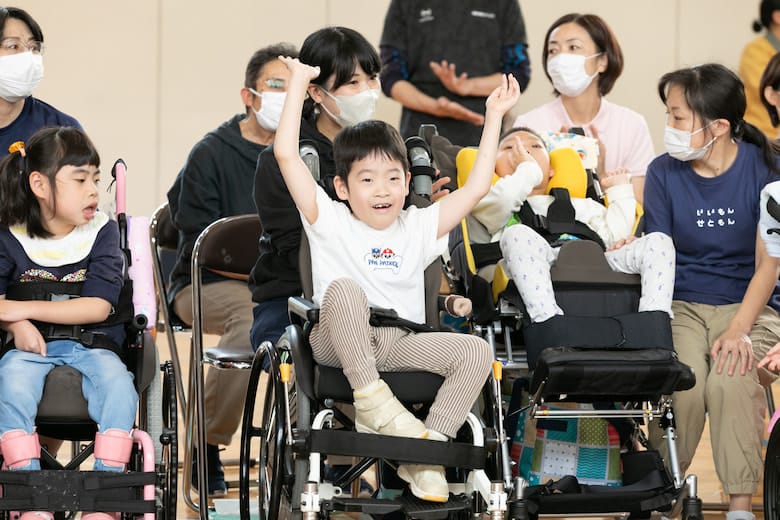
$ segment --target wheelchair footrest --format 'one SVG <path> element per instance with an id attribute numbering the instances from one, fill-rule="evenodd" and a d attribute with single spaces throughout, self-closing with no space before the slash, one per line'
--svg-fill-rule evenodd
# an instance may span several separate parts
<path id="1" fill-rule="evenodd" d="M 564 515 L 578 515 L 622 513 L 631 513 L 636 515 L 654 511 L 669 511 L 675 499 L 675 495 L 673 491 L 660 492 L 656 491 L 632 492 L 622 492 L 619 487 L 614 490 L 602 493 L 557 494 L 538 497 L 532 500 L 526 500 L 526 506 L 529 511 L 535 514 Z M 510 504 L 510 510 L 517 505 Z"/>
<path id="2" fill-rule="evenodd" d="M 124 512 L 129 513 L 148 513 L 155 512 L 155 501 L 143 499 L 143 486 L 148 485 L 155 485 L 157 475 L 153 472 L 107 472 L 85 471 L 41 470 L 39 471 L 0 471 L 0 484 L 3 490 L 0 499 L 0 510 L 6 511 L 15 510 Z"/>
<path id="3" fill-rule="evenodd" d="M 398 499 L 402 505 L 404 511 L 409 518 L 423 520 L 443 519 L 450 518 L 450 513 L 461 511 L 469 511 L 472 507 L 472 500 L 468 497 L 464 495 L 451 495 L 446 503 L 436 503 L 424 501 L 408 494 L 404 493 Z"/>
<path id="4" fill-rule="evenodd" d="M 616 400 L 653 401 L 664 395 L 691 388 L 696 380 L 692 369 L 678 360 L 675 352 L 664 349 L 611 350 L 582 349 L 570 347 L 546 348 L 540 356 L 531 381 L 531 393 L 535 393 L 543 383 L 542 396 L 547 397 L 564 394 L 570 399 L 585 402 L 589 400 Z"/>
<path id="5" fill-rule="evenodd" d="M 314 430 L 309 433 L 309 443 L 306 447 L 310 452 L 334 455 L 343 455 L 394 460 L 422 464 L 433 464 L 460 467 L 466 469 L 479 469 L 484 468 L 487 452 L 486 448 L 458 442 L 443 442 L 355 432 L 342 430 Z M 302 436 L 303 432 L 295 432 L 294 436 Z"/>
<path id="6" fill-rule="evenodd" d="M 323 501 L 320 506 L 324 511 L 358 512 L 373 515 L 382 515 L 397 511 L 401 509 L 400 504 L 395 501 L 386 499 L 353 498 L 349 497 L 335 497 L 331 499 Z"/>
<path id="7" fill-rule="evenodd" d="M 407 518 L 425 520 L 446 519 L 454 512 L 465 511 L 471 508 L 471 501 L 468 497 L 461 495 L 456 496 L 450 495 L 449 500 L 444 503 L 427 502 L 410 495 L 406 492 L 395 500 L 341 497 L 337 497 L 324 501 L 321 505 L 322 509 L 328 511 L 358 512 L 373 515 L 387 514 L 396 511 L 403 512 Z"/>

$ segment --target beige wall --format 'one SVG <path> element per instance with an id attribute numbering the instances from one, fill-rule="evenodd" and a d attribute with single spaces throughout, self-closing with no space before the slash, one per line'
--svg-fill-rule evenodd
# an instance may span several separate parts
<path id="1" fill-rule="evenodd" d="M 325 25 L 343 25 L 353 27 L 378 44 L 388 0 L 140 0 L 125 2 L 114 0 L 22 0 L 15 4 L 28 10 L 41 24 L 47 41 L 46 76 L 35 95 L 78 118 L 98 146 L 106 172 L 117 156 L 126 159 L 129 174 L 128 207 L 131 214 L 148 214 L 165 199 L 165 193 L 194 143 L 204 134 L 242 108 L 239 94 L 246 62 L 256 48 L 282 40 L 299 45 L 307 34 Z M 626 68 L 609 99 L 628 106 L 646 115 L 659 153 L 665 114 L 654 90 L 660 74 L 678 67 L 714 60 L 735 68 L 743 45 L 753 36 L 749 27 L 758 10 L 758 1 L 716 0 L 520 0 L 527 26 L 532 64 L 532 82 L 516 110 L 524 111 L 550 99 L 551 86 L 539 68 L 541 41 L 551 21 L 570 11 L 591 12 L 604 16 L 616 33 L 626 57 Z M 397 124 L 400 110 L 392 100 L 382 99 L 377 116 Z"/>

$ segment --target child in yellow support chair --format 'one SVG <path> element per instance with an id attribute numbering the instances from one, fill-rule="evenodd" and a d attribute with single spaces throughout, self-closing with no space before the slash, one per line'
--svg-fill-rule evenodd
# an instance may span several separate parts
<path id="1" fill-rule="evenodd" d="M 496 164 L 496 173 L 499 179 L 472 212 L 472 216 L 484 225 L 495 240 L 499 240 L 506 269 L 518 288 L 530 318 L 534 323 L 546 321 L 564 313 L 555 301 L 549 269 L 556 261 L 560 246 L 565 240 L 578 238 L 575 232 L 561 234 L 533 228 L 524 216 L 535 215 L 529 220 L 544 224 L 555 197 L 547 193 L 548 184 L 554 173 L 544 141 L 537 133 L 527 128 L 515 128 L 500 141 Z M 632 235 L 636 213 L 636 201 L 628 176 L 624 171 L 615 171 L 600 181 L 610 204 L 605 206 L 590 198 L 571 197 L 570 201 L 579 230 L 604 243 L 607 261 L 613 270 L 625 273 L 640 274 L 642 279 L 642 294 L 639 304 L 639 311 L 662 310 L 671 316 L 671 304 L 674 281 L 675 256 L 672 241 L 665 234 L 653 233 L 637 238 Z M 519 224 L 514 217 L 519 215 Z"/>

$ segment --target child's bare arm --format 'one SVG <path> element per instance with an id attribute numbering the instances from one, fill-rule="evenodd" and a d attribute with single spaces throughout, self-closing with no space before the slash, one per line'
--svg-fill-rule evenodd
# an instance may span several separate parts
<path id="1" fill-rule="evenodd" d="M 25 320 L 30 320 L 68 325 L 76 325 L 102 322 L 109 316 L 112 306 L 107 300 L 97 297 L 82 297 L 59 301 L 44 301 L 34 300 L 26 301 L 0 300 L 0 322 L 15 322 Z"/>
<path id="2" fill-rule="evenodd" d="M 290 70 L 291 74 L 288 84 L 286 97 L 274 143 L 274 154 L 288 189 L 295 204 L 310 224 L 315 222 L 318 216 L 316 200 L 316 183 L 299 154 L 298 146 L 299 138 L 301 113 L 307 90 L 310 81 L 319 75 L 319 67 L 314 67 L 301 63 L 298 59 L 286 57 L 280 57 Z"/>
<path id="3" fill-rule="evenodd" d="M 84 297 L 61 301 L 19 301 L 7 300 L 3 294 L 0 298 L 0 326 L 14 335 L 14 344 L 17 349 L 41 354 L 46 357 L 46 343 L 37 328 L 32 324 L 30 320 L 67 325 L 76 325 L 101 322 L 108 318 L 112 305 L 107 301 L 98 297 Z"/>
<path id="4" fill-rule="evenodd" d="M 465 217 L 490 188 L 494 170 L 502 119 L 505 113 L 513 107 L 519 98 L 520 90 L 516 79 L 510 75 L 506 75 L 501 85 L 495 89 L 486 102 L 487 107 L 485 121 L 476 160 L 467 181 L 464 186 L 439 201 L 439 216 L 438 237 L 445 235 Z"/>

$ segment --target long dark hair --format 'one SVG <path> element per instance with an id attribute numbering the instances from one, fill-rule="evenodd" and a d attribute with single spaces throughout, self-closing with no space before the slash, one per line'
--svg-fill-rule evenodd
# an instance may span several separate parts
<path id="1" fill-rule="evenodd" d="M 710 63 L 677 70 L 663 75 L 658 83 L 658 95 L 665 105 L 668 91 L 671 86 L 679 86 L 683 90 L 686 102 L 692 111 L 701 118 L 705 124 L 718 119 L 726 119 L 730 124 L 730 138 L 754 144 L 760 148 L 765 163 L 774 173 L 780 173 L 776 160 L 777 149 L 758 128 L 743 119 L 746 107 L 744 87 L 738 76 L 725 66 L 715 63 Z"/>
<path id="2" fill-rule="evenodd" d="M 358 65 L 369 75 L 378 75 L 381 68 L 381 60 L 375 48 L 365 37 L 355 30 L 344 27 L 335 26 L 321 29 L 309 35 L 304 41 L 299 54 L 300 61 L 309 65 L 320 67 L 320 75 L 311 83 L 323 86 L 331 76 L 335 76 L 335 82 L 331 88 L 335 90 L 349 81 Z M 307 99 L 303 109 L 303 117 L 308 117 L 314 109 L 314 103 L 312 99 Z"/>
<path id="3" fill-rule="evenodd" d="M 93 144 L 83 131 L 73 127 L 50 127 L 37 131 L 24 145 L 24 150 L 17 150 L 11 153 L 0 162 L 0 224 L 7 226 L 26 225 L 30 237 L 47 238 L 53 236 L 44 226 L 39 202 L 32 191 L 29 180 L 30 173 L 37 171 L 46 176 L 52 186 L 56 186 L 55 180 L 57 172 L 64 166 L 81 166 L 88 165 L 99 167 L 100 158 Z M 52 190 L 52 196 L 56 199 L 56 190 Z"/>

